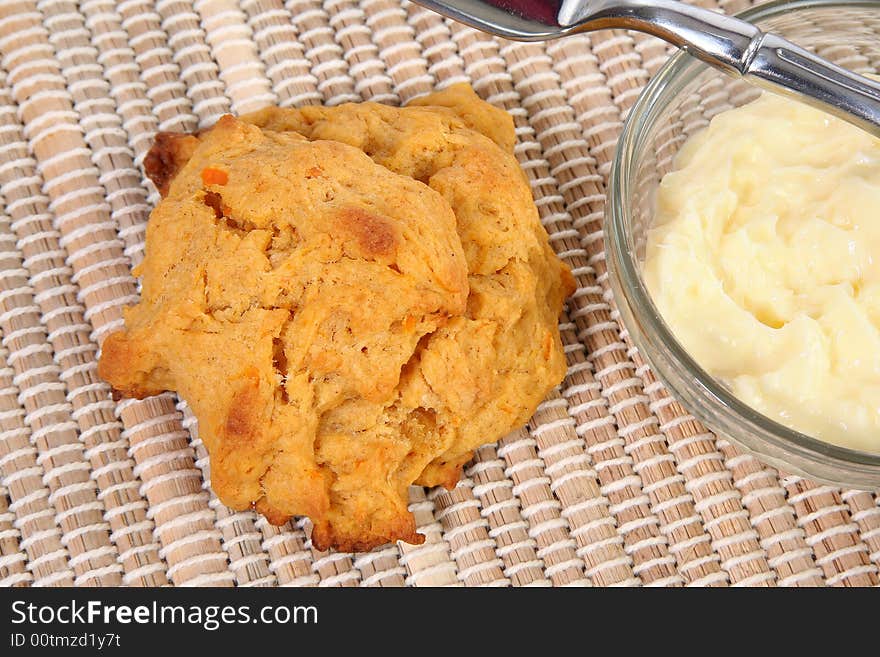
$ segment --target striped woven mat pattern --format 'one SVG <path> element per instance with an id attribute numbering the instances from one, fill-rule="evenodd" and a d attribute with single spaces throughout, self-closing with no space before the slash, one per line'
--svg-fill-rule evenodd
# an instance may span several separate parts
<path id="1" fill-rule="evenodd" d="M 497 40 L 400 0 L 82 0 L 2 1 L 0 9 L 0 585 L 376 586 L 521 585 L 877 585 L 880 560 L 880 507 L 876 496 L 780 474 L 705 430 L 653 377 L 618 322 L 607 280 L 601 233 L 606 182 L 621 124 L 643 86 L 671 54 L 664 44 L 642 35 L 605 31 L 540 45 Z M 121 309 L 138 299 L 131 268 L 143 258 L 145 223 L 158 196 L 140 167 L 156 130 L 189 131 L 209 125 L 225 112 L 243 113 L 268 105 L 335 104 L 366 99 L 395 104 L 457 81 L 469 81 L 482 97 L 513 114 L 519 139 L 516 149 L 553 245 L 573 269 L 579 286 L 560 324 L 570 369 L 562 385 L 543 402 L 527 426 L 478 451 L 453 491 L 412 488 L 410 505 L 426 543 L 389 545 L 365 554 L 323 553 L 312 548 L 306 519 L 276 528 L 254 513 L 229 511 L 211 491 L 209 461 L 187 403 L 172 395 L 114 402 L 95 369 L 102 338 L 122 326 Z M 717 8 L 732 14 L 748 5 L 745 0 L 723 0 Z"/>

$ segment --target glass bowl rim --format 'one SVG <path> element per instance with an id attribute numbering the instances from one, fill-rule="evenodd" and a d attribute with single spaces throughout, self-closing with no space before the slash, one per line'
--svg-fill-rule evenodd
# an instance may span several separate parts
<path id="1" fill-rule="evenodd" d="M 628 210 L 626 199 L 631 197 L 631 182 L 642 144 L 655 118 L 679 92 L 708 66 L 681 51 L 672 56 L 648 84 L 632 107 L 621 132 L 609 178 L 605 236 L 610 278 L 615 294 L 620 294 L 636 322 L 646 326 L 645 334 L 641 339 L 638 332 L 630 331 L 631 336 L 658 376 L 670 389 L 675 397 L 680 397 L 679 389 L 663 366 L 658 366 L 650 351 L 658 343 L 669 352 L 669 367 L 679 379 L 690 378 L 694 381 L 685 384 L 703 403 L 699 410 L 686 403 L 687 410 L 707 416 L 698 418 L 711 427 L 720 426 L 720 433 L 751 450 L 784 464 L 787 469 L 827 479 L 820 473 L 765 452 L 763 443 L 787 454 L 794 454 L 811 462 L 821 459 L 823 465 L 845 469 L 859 480 L 856 485 L 880 486 L 880 453 L 872 453 L 828 443 L 785 426 L 759 413 L 738 399 L 724 386 L 702 369 L 682 347 L 661 317 L 642 279 L 639 267 L 624 232 L 625 220 Z M 880 7 L 880 0 L 774 0 L 735 14 L 743 20 L 757 21 L 804 9 L 834 7 Z M 749 435 L 745 440 L 739 435 L 743 430 Z"/>

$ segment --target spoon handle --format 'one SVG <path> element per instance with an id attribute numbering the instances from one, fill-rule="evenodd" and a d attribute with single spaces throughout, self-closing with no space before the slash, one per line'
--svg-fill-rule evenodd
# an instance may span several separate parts
<path id="1" fill-rule="evenodd" d="M 773 34 L 763 34 L 751 60 L 745 63 L 743 76 L 758 85 L 797 99 L 858 126 L 880 138 L 880 84 L 862 76 L 857 75 Z"/>
<path id="2" fill-rule="evenodd" d="M 880 138 L 880 83 L 848 71 L 776 35 L 763 32 L 753 24 L 674 0 L 565 0 L 561 5 L 559 20 L 566 32 L 610 28 L 626 28 L 651 34 L 679 47 L 700 60 L 760 86 L 797 99 L 854 124 Z"/>

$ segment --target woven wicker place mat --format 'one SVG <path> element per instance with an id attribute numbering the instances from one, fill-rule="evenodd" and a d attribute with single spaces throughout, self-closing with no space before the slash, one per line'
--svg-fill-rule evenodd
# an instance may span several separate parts
<path id="1" fill-rule="evenodd" d="M 125 0 L 46 1 L 0 3 L 0 331 L 0 585 L 565 585 L 877 585 L 880 560 L 880 507 L 872 493 L 841 490 L 775 472 L 711 434 L 670 398 L 632 347 L 613 310 L 603 254 L 602 217 L 607 175 L 622 121 L 644 84 L 666 59 L 670 50 L 650 37 L 605 31 L 541 45 L 499 41 L 397 0 L 241 0 Z M 194 130 L 227 112 L 244 113 L 268 104 L 297 105 L 371 99 L 394 104 L 462 79 L 515 117 L 519 139 L 516 153 L 529 176 L 551 243 L 574 270 L 579 284 L 561 326 L 570 368 L 564 384 L 542 404 L 528 426 L 479 451 L 460 485 L 451 492 L 413 488 L 410 507 L 427 539 L 423 546 L 390 545 L 367 554 L 319 553 L 310 546 L 306 520 L 275 528 L 253 513 L 230 511 L 211 492 L 207 455 L 187 405 L 171 395 L 114 403 L 95 370 L 98 343 L 121 324 L 121 309 L 137 299 L 130 267 L 142 258 L 145 221 L 158 196 L 139 167 L 155 130 Z M 739 11 L 747 2 L 721 2 L 724 12 Z"/>

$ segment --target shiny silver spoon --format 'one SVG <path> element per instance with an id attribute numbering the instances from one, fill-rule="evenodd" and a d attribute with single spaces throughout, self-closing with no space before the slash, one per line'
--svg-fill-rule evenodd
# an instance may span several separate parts
<path id="1" fill-rule="evenodd" d="M 672 0 L 413 0 L 419 4 L 458 21 L 492 34 L 514 40 L 529 41 L 548 40 L 577 32 L 613 28 L 623 28 L 647 33 L 669 42 L 708 64 L 760 86 L 797 99 L 852 123 L 880 138 L 880 84 L 842 68 L 776 35 L 764 33 L 750 23 Z"/>

